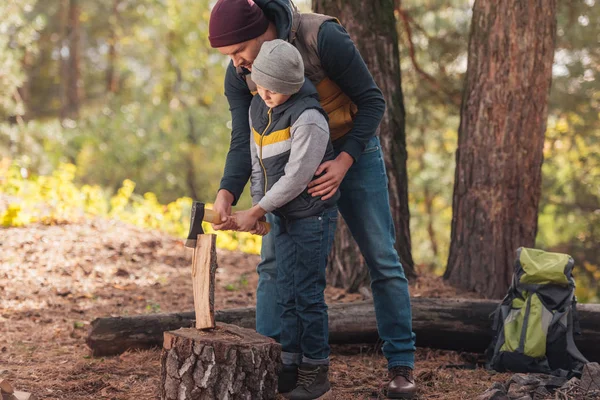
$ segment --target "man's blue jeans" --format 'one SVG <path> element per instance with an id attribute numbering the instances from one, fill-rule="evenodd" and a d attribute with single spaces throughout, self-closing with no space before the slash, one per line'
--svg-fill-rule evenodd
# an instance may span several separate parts
<path id="1" fill-rule="evenodd" d="M 327 259 L 334 238 L 338 215 L 337 207 L 333 207 L 318 215 L 294 220 L 279 219 L 277 235 L 275 237 L 277 268 L 277 286 L 278 302 L 281 312 L 281 331 L 280 342 L 282 346 L 282 360 L 287 364 L 303 362 L 315 364 L 328 363 L 329 351 L 328 317 L 324 294 L 326 283 L 326 271 Z"/>
<path id="2" fill-rule="evenodd" d="M 389 202 L 386 172 L 378 137 L 374 137 L 370 140 L 358 161 L 349 170 L 339 189 L 341 194 L 338 204 L 339 210 L 359 246 L 369 268 L 379 335 L 384 342 L 383 352 L 388 361 L 388 368 L 403 366 L 414 368 L 415 335 L 412 331 L 412 319 L 408 283 L 397 253 L 394 247 L 395 233 Z M 259 333 L 279 340 L 281 329 L 276 289 L 277 269 L 275 261 L 275 245 L 273 239 L 279 228 L 273 218 L 267 218 L 272 224 L 272 231 L 263 238 L 261 261 L 258 266 L 259 280 L 257 295 L 256 327 Z"/>

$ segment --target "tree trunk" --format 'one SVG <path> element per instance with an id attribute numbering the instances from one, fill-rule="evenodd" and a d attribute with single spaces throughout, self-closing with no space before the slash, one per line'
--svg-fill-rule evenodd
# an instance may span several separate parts
<path id="1" fill-rule="evenodd" d="M 30 105 L 31 99 L 31 83 L 30 79 L 32 66 L 34 62 L 35 57 L 33 52 L 28 49 L 25 49 L 21 63 L 22 65 L 22 69 L 24 72 L 26 77 L 22 83 L 21 86 L 17 88 L 17 93 L 14 94 L 22 103 L 24 107 L 24 113 L 18 116 L 18 119 L 28 121 L 32 118 Z"/>
<path id="2" fill-rule="evenodd" d="M 113 0 L 113 2 L 110 19 L 110 34 L 109 41 L 108 62 L 108 66 L 106 72 L 106 91 L 109 93 L 116 93 L 118 89 L 118 76 L 116 71 L 117 55 L 116 45 L 118 40 L 117 32 L 119 19 L 119 13 L 118 9 L 120 0 Z"/>
<path id="3" fill-rule="evenodd" d="M 280 362 L 281 346 L 273 340 L 248 329 L 220 323 L 214 330 L 201 330 L 190 328 L 183 328 L 176 331 L 165 332 L 161 363 L 161 372 L 160 395 L 161 400 L 264 399 L 274 399 L 277 392 L 277 375 Z"/>
<path id="4" fill-rule="evenodd" d="M 466 82 L 461 111 L 455 176 L 451 241 L 448 264 L 444 278 L 457 287 L 475 291 L 491 298 L 501 298 L 505 293 L 509 285 L 517 247 L 534 247 L 537 228 L 537 214 L 541 191 L 541 171 L 547 114 L 547 102 L 550 88 L 556 31 L 556 0 L 478 1 L 474 3 Z"/>
<path id="5" fill-rule="evenodd" d="M 80 11 L 79 0 L 70 0 L 61 2 L 62 7 L 68 4 L 68 12 L 66 32 L 66 41 L 68 48 L 68 60 L 64 60 L 64 54 L 62 55 L 63 59 L 63 79 L 66 79 L 65 89 L 66 91 L 63 106 L 62 118 L 78 118 L 81 98 L 81 86 L 80 81 L 81 77 L 80 62 L 80 39 L 81 35 L 80 28 Z M 65 50 L 63 46 L 61 53 Z"/>
<path id="6" fill-rule="evenodd" d="M 398 40 L 393 0 L 377 0 L 371 1 L 349 0 L 342 1 L 328 0 L 313 0 L 312 5 L 315 12 L 337 17 L 352 37 L 376 82 L 383 92 L 387 107 L 380 129 L 380 137 L 389 183 L 390 206 L 395 227 L 396 247 L 406 274 L 410 278 L 416 277 L 411 251 L 411 244 L 409 224 L 408 193 L 406 162 L 405 115 L 400 75 Z M 345 224 L 340 224 L 336 236 L 329 275 L 329 282 L 335 286 L 356 290 L 369 282 L 366 266 Z M 348 271 L 342 270 L 342 266 L 346 267 Z"/>
<path id="7" fill-rule="evenodd" d="M 425 347 L 476 352 L 483 352 L 491 341 L 492 335 L 490 315 L 499 304 L 495 301 L 488 300 L 411 298 L 413 312 L 413 329 L 417 336 L 417 346 Z M 93 321 L 86 341 L 94 356 L 112 355 L 121 353 L 129 349 L 141 349 L 160 346 L 163 339 L 163 332 L 180 328 L 193 326 L 195 312 L 144 315 L 129 317 L 98 318 Z M 332 304 L 329 309 L 329 335 L 331 343 L 375 343 L 378 339 L 376 320 L 373 311 L 373 302 L 364 302 Z M 577 309 L 580 319 L 582 334 L 575 337 L 576 344 L 582 353 L 592 361 L 600 361 L 600 348 L 597 344 L 600 340 L 600 304 L 578 304 Z M 251 307 L 216 311 L 215 318 L 218 323 L 226 323 L 252 329 L 255 327 L 255 309 Z"/>
<path id="8" fill-rule="evenodd" d="M 59 16 L 60 20 L 60 44 L 59 48 L 60 72 L 60 88 L 59 92 L 60 100 L 60 118 L 64 119 L 68 117 L 68 103 L 67 96 L 69 81 L 69 75 L 68 60 L 66 50 L 69 44 L 69 0 L 60 0 Z"/>
<path id="9" fill-rule="evenodd" d="M 172 88 L 166 86 L 164 93 L 165 97 L 169 102 L 171 96 L 175 97 L 181 104 L 187 116 L 188 123 L 187 140 L 187 150 L 184 158 L 185 166 L 185 180 L 188 196 L 194 198 L 200 198 L 199 189 L 202 185 L 198 184 L 199 178 L 197 162 L 199 158 L 198 151 L 200 144 L 200 132 L 197 128 L 195 121 L 194 114 L 184 95 L 180 95 L 181 86 L 184 81 L 181 68 L 175 56 L 174 43 L 175 34 L 171 31 L 168 36 L 168 60 L 174 71 L 176 76 L 176 80 Z"/>
<path id="10" fill-rule="evenodd" d="M 423 199 L 427 220 L 427 231 L 431 247 L 432 254 L 435 260 L 437 260 L 439 256 L 439 248 L 434 227 L 434 223 L 436 216 L 433 205 L 436 197 L 436 192 L 432 190 L 428 182 L 423 182 Z M 426 168 L 426 162 L 425 158 L 426 148 L 426 136 L 425 127 L 421 124 L 419 138 L 416 144 L 416 151 L 413 151 L 413 157 L 416 157 L 418 161 L 418 167 L 423 170 Z M 428 265 L 428 269 L 431 273 L 435 271 L 437 263 L 434 262 Z"/>

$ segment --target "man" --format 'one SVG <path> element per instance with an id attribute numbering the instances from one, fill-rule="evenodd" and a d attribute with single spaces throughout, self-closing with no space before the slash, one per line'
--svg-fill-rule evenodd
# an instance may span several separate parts
<path id="1" fill-rule="evenodd" d="M 210 45 L 231 58 L 225 77 L 225 92 L 232 115 L 232 135 L 223 178 L 213 208 L 220 214 L 222 224 L 214 225 L 216 229 L 235 229 L 235 220 L 229 216 L 252 172 L 249 138 L 248 110 L 257 86 L 250 79 L 252 64 L 264 42 L 279 39 L 287 40 L 298 49 L 304 61 L 305 75 L 316 86 L 322 107 L 328 113 L 330 130 L 336 158 L 321 164 L 315 175 L 324 174 L 309 184 L 309 193 L 326 201 L 340 190 L 339 210 L 358 244 L 369 268 L 379 335 L 384 342 L 383 352 L 387 359 L 389 373 L 388 398 L 412 398 L 417 392 L 413 377 L 415 347 L 407 280 L 394 247 L 395 238 L 388 194 L 386 173 L 378 138 L 376 134 L 385 110 L 385 101 L 354 44 L 347 33 L 335 18 L 311 13 L 301 14 L 285 0 L 219 0 L 212 11 L 209 28 Z M 280 311 L 277 304 L 274 240 L 279 228 L 274 219 L 267 217 L 273 226 L 271 232 L 263 238 L 257 295 L 257 332 L 278 339 L 280 334 Z"/>

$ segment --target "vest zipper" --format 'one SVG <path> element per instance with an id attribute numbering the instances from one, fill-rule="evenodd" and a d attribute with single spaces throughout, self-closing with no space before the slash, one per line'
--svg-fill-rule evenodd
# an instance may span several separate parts
<path id="1" fill-rule="evenodd" d="M 259 162 L 263 170 L 264 177 L 265 181 L 264 188 L 264 194 L 266 194 L 267 193 L 268 181 L 266 170 L 264 166 L 262 158 L 263 144 L 263 139 L 266 132 L 269 128 L 271 124 L 272 120 L 271 118 L 272 108 L 269 108 L 268 113 L 268 123 L 266 127 L 262 133 L 261 134 L 260 145 L 260 149 Z"/>

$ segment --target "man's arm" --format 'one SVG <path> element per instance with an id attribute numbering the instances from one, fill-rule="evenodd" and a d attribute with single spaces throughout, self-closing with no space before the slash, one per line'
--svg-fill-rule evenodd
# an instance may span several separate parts
<path id="1" fill-rule="evenodd" d="M 258 204 L 263 210 L 270 212 L 288 203 L 303 192 L 314 175 L 325 153 L 329 139 L 329 131 L 326 119 L 319 111 L 312 109 L 303 112 L 291 128 L 291 148 L 288 162 L 285 167 L 285 173 L 269 190 Z"/>
<path id="2" fill-rule="evenodd" d="M 233 195 L 233 200 L 232 205 L 236 204 L 251 174 L 252 168 L 250 150 L 250 129 L 248 117 L 249 108 L 253 97 L 248 88 L 245 82 L 237 73 L 232 63 L 230 63 L 226 71 L 225 84 L 225 92 L 230 108 L 232 120 L 232 128 L 229 152 L 228 152 L 223 175 L 220 185 L 220 190 L 225 189 Z"/>
<path id="3" fill-rule="evenodd" d="M 338 149 L 349 154 L 355 161 L 359 158 L 367 143 L 374 134 L 382 119 L 385 111 L 385 101 L 382 93 L 376 84 L 358 50 L 343 27 L 334 21 L 324 22 L 321 27 L 318 36 L 318 51 L 322 66 L 330 79 L 334 81 L 358 108 L 353 127 L 345 136 L 340 139 L 343 143 Z"/>

